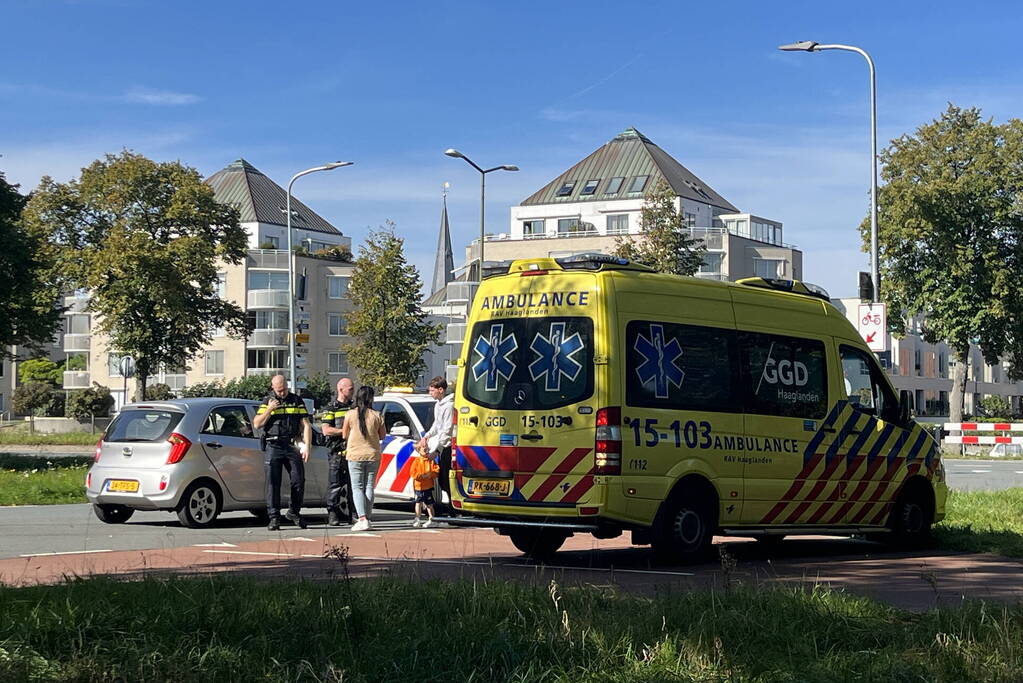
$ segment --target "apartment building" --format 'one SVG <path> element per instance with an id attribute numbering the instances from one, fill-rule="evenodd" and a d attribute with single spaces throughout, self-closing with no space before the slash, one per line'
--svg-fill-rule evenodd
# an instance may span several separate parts
<path id="1" fill-rule="evenodd" d="M 589 252 L 610 253 L 619 237 L 642 234 L 640 215 L 646 195 L 664 180 L 676 194 L 676 207 L 694 237 L 702 240 L 709 249 L 697 277 L 729 281 L 752 276 L 793 279 L 802 278 L 802 253 L 792 245 L 785 243 L 783 223 L 740 210 L 661 148 L 634 128 L 627 129 L 511 209 L 509 232 L 486 236 L 484 256 L 487 261 L 535 257 L 560 257 Z M 478 240 L 466 248 L 466 263 L 478 258 Z"/>
<path id="2" fill-rule="evenodd" d="M 218 295 L 244 308 L 254 329 L 248 340 L 231 338 L 222 330 L 215 330 L 208 346 L 184 368 L 162 368 L 148 383 L 164 383 L 177 391 L 190 384 L 258 375 L 286 374 L 289 363 L 288 295 L 288 253 L 286 249 L 286 192 L 245 160 L 238 160 L 207 179 L 218 200 L 239 207 L 242 225 L 249 234 L 249 251 L 241 264 L 220 264 Z M 348 340 L 344 314 L 352 309 L 347 290 L 354 264 L 304 253 L 295 257 L 296 323 L 305 337 L 296 337 L 296 374 L 302 387 L 304 376 L 324 371 L 339 378 L 350 370 L 341 345 Z M 87 293 L 66 297 L 64 349 L 67 355 L 64 389 L 81 389 L 96 383 L 109 387 L 119 406 L 135 392 L 134 380 L 126 381 L 120 370 L 121 353 L 110 345 L 108 338 L 96 332 L 96 322 L 87 310 Z M 333 246 L 350 250 L 351 239 L 292 196 L 293 245 L 311 253 Z"/>
<path id="3" fill-rule="evenodd" d="M 941 417 L 949 415 L 949 399 L 952 387 L 955 362 L 950 348 L 943 341 L 933 345 L 922 339 L 922 318 L 918 317 L 908 322 L 906 335 L 901 339 L 889 334 L 889 351 L 880 355 L 881 362 L 888 372 L 898 390 L 907 390 L 913 393 L 916 415 L 923 417 Z M 990 396 L 1001 396 L 1009 402 L 1016 413 L 1023 412 L 1023 383 L 1009 379 L 1008 364 L 1002 360 L 992 365 L 987 363 L 978 346 L 971 345 L 967 364 L 964 413 L 973 415 L 978 414 L 981 399 Z M 860 298 L 832 299 L 833 303 L 855 326 Z"/>

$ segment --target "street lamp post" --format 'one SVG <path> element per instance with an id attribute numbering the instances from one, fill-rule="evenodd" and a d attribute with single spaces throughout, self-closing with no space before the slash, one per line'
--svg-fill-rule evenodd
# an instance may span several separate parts
<path id="1" fill-rule="evenodd" d="M 288 296 L 289 318 L 289 381 L 292 392 L 296 389 L 295 342 L 296 327 L 295 320 L 295 271 L 294 254 L 292 246 L 292 216 L 291 205 L 293 184 L 300 177 L 314 172 L 331 170 L 352 164 L 354 162 L 343 162 L 339 161 L 307 169 L 295 174 L 291 179 L 287 187 L 286 206 L 286 240 L 288 255 Z"/>
<path id="2" fill-rule="evenodd" d="M 876 104 L 876 82 L 874 62 L 868 53 L 859 47 L 837 44 L 820 44 L 813 41 L 803 41 L 795 43 L 779 46 L 780 51 L 800 51 L 813 52 L 825 50 L 840 50 L 854 52 L 861 55 L 867 62 L 869 68 L 870 84 L 871 142 L 871 251 L 872 293 L 872 302 L 876 304 L 879 300 L 880 283 L 878 253 L 877 200 L 877 159 Z"/>
<path id="3" fill-rule="evenodd" d="M 485 222 L 485 184 L 486 174 L 499 170 L 510 171 L 517 171 L 520 169 L 515 165 L 500 165 L 487 169 L 483 169 L 462 153 L 452 147 L 443 152 L 448 156 L 455 158 L 460 158 L 464 160 L 481 174 L 480 201 L 480 231 L 478 277 L 478 281 L 482 281 L 482 271 L 484 260 Z"/>

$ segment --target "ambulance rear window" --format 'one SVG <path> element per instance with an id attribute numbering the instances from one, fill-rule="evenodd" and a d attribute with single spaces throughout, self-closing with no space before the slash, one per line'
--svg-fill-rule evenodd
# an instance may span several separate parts
<path id="1" fill-rule="evenodd" d="M 539 410 L 563 407 L 589 398 L 593 391 L 593 321 L 587 317 L 546 317 L 484 321 L 475 324 L 470 339 L 470 351 L 463 382 L 465 397 L 476 404 L 493 409 L 524 410 Z"/>

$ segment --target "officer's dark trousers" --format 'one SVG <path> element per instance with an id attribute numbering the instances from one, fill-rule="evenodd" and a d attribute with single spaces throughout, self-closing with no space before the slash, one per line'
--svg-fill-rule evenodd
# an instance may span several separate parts
<path id="1" fill-rule="evenodd" d="M 280 491 L 282 480 L 282 469 L 287 469 L 291 481 L 289 510 L 297 514 L 300 510 L 303 500 L 305 481 L 304 463 L 298 450 L 293 447 L 284 447 L 268 444 L 265 457 L 265 467 L 267 487 L 266 496 L 266 501 L 268 513 L 271 518 L 279 516 L 281 511 Z"/>
<path id="2" fill-rule="evenodd" d="M 347 522 L 351 523 L 351 494 L 350 477 L 345 458 L 342 454 L 330 454 L 328 462 L 328 472 L 329 476 L 325 499 L 325 506 L 328 512 L 333 511 L 342 517 L 348 516 Z M 343 510 L 341 496 L 344 489 L 348 491 L 348 498 Z"/>

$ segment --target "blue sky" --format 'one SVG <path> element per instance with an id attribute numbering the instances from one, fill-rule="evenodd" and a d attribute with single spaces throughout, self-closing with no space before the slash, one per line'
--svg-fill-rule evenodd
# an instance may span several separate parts
<path id="1" fill-rule="evenodd" d="M 463 162 L 443 156 L 444 148 L 456 146 L 482 165 L 517 164 L 522 172 L 493 174 L 488 181 L 487 230 L 508 231 L 509 208 L 628 126 L 635 126 L 741 209 L 784 222 L 787 240 L 804 251 L 804 278 L 842 296 L 855 293 L 855 271 L 868 269 L 855 227 L 868 211 L 869 131 L 866 65 L 859 56 L 841 52 L 781 54 L 776 45 L 806 39 L 859 45 L 873 54 L 878 70 L 879 145 L 939 115 L 947 102 L 978 107 L 998 121 L 1019 115 L 1023 104 L 1023 60 L 1017 48 L 1023 17 L 1013 3 L 916 2 L 852 3 L 796 2 L 510 2 L 173 2 L 7 0 L 5 4 L 0 100 L 0 170 L 28 191 L 44 173 L 65 181 L 100 155 L 127 147 L 159 160 L 179 159 L 208 175 L 241 156 L 282 185 L 298 170 L 333 159 L 354 160 L 355 166 L 299 180 L 295 193 L 359 244 L 368 229 L 393 219 L 412 259 L 430 280 L 444 181 L 452 183 L 448 201 L 457 261 L 478 228 L 478 175 Z"/>

